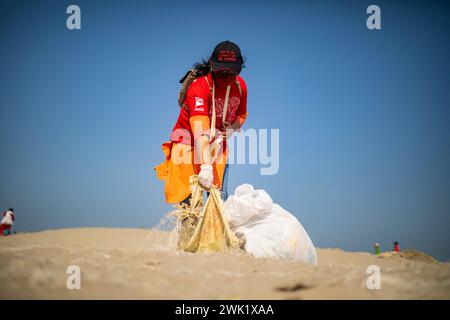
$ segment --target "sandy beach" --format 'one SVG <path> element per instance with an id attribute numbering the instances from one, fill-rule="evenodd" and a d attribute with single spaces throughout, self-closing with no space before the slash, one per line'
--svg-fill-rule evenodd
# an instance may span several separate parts
<path id="1" fill-rule="evenodd" d="M 316 266 L 263 258 L 257 259 L 246 254 L 193 254 L 175 251 L 173 247 L 173 237 L 170 233 L 157 230 L 135 229 L 81 228 L 53 230 L 33 233 L 21 233 L 6 237 L 0 237 L 0 299 L 218 299 L 450 299 L 450 264 L 439 262 L 423 254 L 416 252 L 400 255 L 385 254 L 380 257 L 360 252 L 346 252 L 339 249 L 318 249 L 319 264 Z M 81 271 L 81 290 L 70 290 L 66 288 L 67 268 L 71 265 L 78 265 Z M 369 276 L 366 272 L 369 265 L 378 265 L 381 271 L 381 289 L 368 290 L 366 283 Z"/>

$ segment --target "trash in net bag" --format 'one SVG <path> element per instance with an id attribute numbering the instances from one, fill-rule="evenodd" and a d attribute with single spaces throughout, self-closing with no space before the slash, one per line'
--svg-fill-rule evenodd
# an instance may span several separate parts
<path id="1" fill-rule="evenodd" d="M 250 253 L 257 257 L 269 257 L 315 264 L 317 264 L 317 256 L 315 248 L 310 238 L 299 221 L 290 213 L 274 202 L 266 191 L 260 189 L 255 190 L 253 186 L 249 184 L 242 184 L 235 189 L 235 193 L 228 198 L 225 202 L 225 212 L 228 217 L 231 228 L 245 243 L 243 246 L 246 252 Z"/>
<path id="2" fill-rule="evenodd" d="M 178 211 L 178 248 L 190 252 L 223 252 L 231 250 L 240 250 L 240 241 L 231 230 L 228 222 L 224 215 L 224 209 L 223 202 L 220 196 L 220 192 L 217 188 L 212 187 L 208 190 L 209 194 L 205 204 L 203 206 L 203 190 L 198 183 L 198 176 L 195 175 L 190 178 L 192 196 L 190 200 L 190 205 L 181 206 Z"/>

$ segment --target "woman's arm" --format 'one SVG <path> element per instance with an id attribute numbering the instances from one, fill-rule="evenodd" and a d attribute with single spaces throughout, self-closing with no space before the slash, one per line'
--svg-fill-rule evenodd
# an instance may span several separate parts
<path id="1" fill-rule="evenodd" d="M 190 121 L 191 129 L 193 133 L 194 149 L 194 163 L 199 164 L 211 164 L 210 139 L 209 117 L 207 116 L 200 115 L 196 116 L 191 116 Z"/>

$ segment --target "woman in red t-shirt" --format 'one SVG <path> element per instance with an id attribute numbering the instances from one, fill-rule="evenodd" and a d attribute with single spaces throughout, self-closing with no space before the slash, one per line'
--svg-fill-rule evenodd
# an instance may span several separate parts
<path id="1" fill-rule="evenodd" d="M 208 62 L 203 66 L 207 74 L 194 80 L 188 88 L 185 100 L 177 121 L 173 129 L 169 142 L 162 144 L 167 159 L 155 169 L 159 178 L 165 180 L 165 186 L 166 202 L 171 203 L 186 202 L 190 195 L 189 177 L 194 174 L 198 174 L 200 184 L 207 189 L 214 185 L 221 187 L 225 200 L 227 196 L 226 183 L 228 172 L 226 140 L 233 132 L 241 128 L 247 116 L 247 88 L 244 79 L 239 75 L 243 66 L 243 59 L 239 46 L 229 41 L 223 41 L 216 46 Z M 215 155 L 211 156 L 212 148 L 211 139 L 217 142 L 223 141 L 221 151 Z"/>

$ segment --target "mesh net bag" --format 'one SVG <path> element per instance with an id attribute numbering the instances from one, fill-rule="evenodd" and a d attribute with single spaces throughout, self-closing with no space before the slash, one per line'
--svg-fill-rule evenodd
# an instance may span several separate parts
<path id="1" fill-rule="evenodd" d="M 192 195 L 190 201 L 190 205 L 182 205 L 179 209 L 178 222 L 179 220 L 178 231 L 178 248 L 188 252 L 223 252 L 231 250 L 239 250 L 241 244 L 239 240 L 230 229 L 228 222 L 224 215 L 224 209 L 223 202 L 220 196 L 220 192 L 217 188 L 213 187 L 209 190 L 209 196 L 203 206 L 203 190 L 198 183 L 198 176 L 192 176 L 190 181 L 192 189 Z"/>

